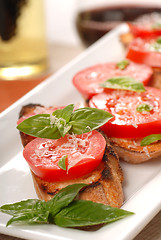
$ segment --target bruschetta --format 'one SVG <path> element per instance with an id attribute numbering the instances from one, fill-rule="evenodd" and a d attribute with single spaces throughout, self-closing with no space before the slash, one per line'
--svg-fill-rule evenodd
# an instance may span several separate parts
<path id="1" fill-rule="evenodd" d="M 86 156 L 87 162 L 77 169 L 77 164 L 73 167 L 74 171 L 72 171 L 72 167 L 65 171 L 57 165 L 55 170 L 53 172 L 49 170 L 43 170 L 46 168 L 38 161 L 41 160 L 45 165 L 46 161 L 53 161 L 55 156 L 54 153 L 55 144 L 60 146 L 59 153 L 66 157 L 69 153 L 69 148 L 71 148 L 71 140 L 69 145 L 62 140 L 58 139 L 58 140 L 53 139 L 51 140 L 33 137 L 25 133 L 20 132 L 21 140 L 24 147 L 24 156 L 30 167 L 36 192 L 39 198 L 48 201 L 61 189 L 68 185 L 76 183 L 84 183 L 89 184 L 79 193 L 79 199 L 88 200 L 101 203 L 115 207 L 121 207 L 124 198 L 122 189 L 123 175 L 118 156 L 113 149 L 109 142 L 109 140 L 104 134 L 94 130 L 87 136 L 89 145 L 93 135 L 96 142 L 91 142 L 92 149 L 90 152 L 91 156 Z M 21 108 L 18 124 L 22 122 L 25 119 L 38 113 L 50 113 L 56 108 L 45 108 L 44 106 L 37 104 L 29 104 Z M 80 152 L 84 150 L 85 146 L 81 147 L 78 156 L 73 161 L 79 162 L 80 155 L 84 153 Z M 93 155 L 95 151 L 98 159 L 99 158 L 98 165 L 93 160 Z M 92 170 L 87 172 L 88 168 Z M 67 144 L 68 146 L 68 150 L 66 150 Z M 48 150 L 46 149 L 49 143 Z M 46 148 L 42 147 L 46 145 Z M 105 149 L 102 151 L 102 147 Z M 69 160 L 67 156 L 67 162 Z"/>
<path id="2" fill-rule="evenodd" d="M 105 110 L 111 113 L 115 117 L 103 126 L 102 125 L 102 130 L 106 133 L 110 140 L 110 142 L 114 149 L 116 151 L 120 158 L 130 163 L 141 163 L 149 160 L 154 159 L 161 155 L 161 141 L 157 140 L 147 145 L 142 145 L 142 141 L 145 137 L 149 136 L 153 136 L 161 133 L 161 90 L 154 88 L 146 87 L 145 91 L 141 92 L 137 92 L 121 90 L 111 90 L 111 92 L 106 92 L 97 95 L 92 98 L 89 102 L 89 107 L 94 107 Z"/>

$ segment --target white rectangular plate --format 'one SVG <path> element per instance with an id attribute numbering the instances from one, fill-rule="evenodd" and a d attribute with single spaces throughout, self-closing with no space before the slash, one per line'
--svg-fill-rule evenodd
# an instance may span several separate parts
<path id="1" fill-rule="evenodd" d="M 0 140 L 0 205 L 11 203 L 25 199 L 36 197 L 29 169 L 22 156 L 22 147 L 16 125 L 18 114 L 22 106 L 29 103 L 40 103 L 46 106 L 54 105 L 59 106 L 66 104 L 83 102 L 82 98 L 72 84 L 72 78 L 75 73 L 84 68 L 99 63 L 114 61 L 118 61 L 124 58 L 125 54 L 124 49 L 119 41 L 119 35 L 127 30 L 127 25 L 122 25 L 111 32 L 101 39 L 82 54 L 51 77 L 39 85 L 18 101 L 2 113 L 0 117 L 0 131 L 1 135 Z M 7 215 L 0 213 L 0 232 L 2 233 L 27 239 L 47 240 L 51 239 L 72 240 L 81 240 L 83 239 L 94 240 L 98 239 L 129 240 L 138 234 L 143 228 L 159 211 L 161 207 L 161 193 L 160 189 L 161 179 L 161 163 L 159 160 L 138 165 L 133 165 L 125 163 L 121 163 L 124 174 L 124 183 L 123 187 L 125 196 L 125 202 L 122 208 L 136 213 L 135 215 L 111 224 L 105 226 L 94 232 L 90 232 L 73 229 L 67 229 L 52 225 L 16 226 L 5 227 L 6 223 L 10 217 Z"/>

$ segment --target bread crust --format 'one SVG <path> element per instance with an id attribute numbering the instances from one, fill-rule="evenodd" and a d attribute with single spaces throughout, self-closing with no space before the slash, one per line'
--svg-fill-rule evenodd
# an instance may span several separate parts
<path id="1" fill-rule="evenodd" d="M 154 160 L 155 159 L 161 155 L 161 141 L 156 142 L 144 147 L 141 147 L 140 144 L 140 139 L 120 139 L 110 137 L 110 143 L 113 147 L 114 149 L 117 153 L 120 158 L 120 159 L 133 164 L 137 164 L 145 162 L 150 160 Z"/>

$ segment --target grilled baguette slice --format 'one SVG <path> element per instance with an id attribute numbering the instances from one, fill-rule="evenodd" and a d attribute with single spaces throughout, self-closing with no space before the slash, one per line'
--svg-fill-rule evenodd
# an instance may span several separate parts
<path id="1" fill-rule="evenodd" d="M 155 159 L 160 156 L 161 156 L 161 141 L 156 142 L 144 147 L 140 146 L 140 139 L 126 139 L 112 138 L 111 136 L 110 141 L 110 143 L 113 147 L 115 151 L 118 155 L 120 159 L 133 164 L 137 164 L 148 161 L 154 159 Z"/>
<path id="2" fill-rule="evenodd" d="M 101 163 L 95 170 L 88 174 L 80 178 L 72 180 L 60 182 L 48 182 L 43 180 L 37 176 L 31 171 L 36 192 L 39 198 L 46 201 L 50 200 L 57 192 L 68 185 L 76 183 L 85 183 L 89 185 L 84 188 L 80 193 L 78 197 L 80 199 L 86 200 L 90 200 L 94 202 L 97 202 L 112 206 L 113 207 L 121 207 L 124 198 L 122 189 L 123 175 L 122 170 L 119 163 L 118 155 L 114 151 L 107 137 L 105 137 L 107 143 L 105 153 L 103 159 Z M 21 117 L 36 110 L 35 108 L 40 105 L 36 105 L 30 104 L 25 106 L 21 109 L 20 116 Z M 21 139 L 23 146 L 24 146 L 31 141 L 33 137 L 20 133 Z"/>

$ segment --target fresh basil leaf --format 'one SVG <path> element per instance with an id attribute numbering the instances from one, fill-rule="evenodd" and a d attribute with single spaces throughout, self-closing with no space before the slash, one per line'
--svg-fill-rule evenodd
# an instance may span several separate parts
<path id="1" fill-rule="evenodd" d="M 35 137 L 53 139 L 57 139 L 61 137 L 60 133 L 56 125 L 52 125 L 51 122 L 50 114 L 38 114 L 36 115 L 35 115 L 26 119 L 17 126 L 17 129 L 25 133 Z"/>
<path id="2" fill-rule="evenodd" d="M 41 224 L 48 223 L 48 219 L 49 213 L 48 211 L 41 212 L 35 211 L 37 212 L 31 211 L 29 212 L 24 212 L 24 213 L 22 212 L 18 213 L 15 215 L 8 221 L 6 226 L 8 226 L 14 223 L 21 224 L 19 223 L 28 224 L 32 224 L 37 223 Z"/>
<path id="3" fill-rule="evenodd" d="M 62 227 L 75 227 L 88 226 L 100 224 L 113 222 L 133 214 L 132 212 L 129 212 L 121 209 L 115 208 L 101 204 L 102 203 L 96 203 L 89 201 L 81 200 L 78 200 L 74 201 L 67 207 L 62 210 L 55 216 L 54 220 L 56 224 Z"/>
<path id="4" fill-rule="evenodd" d="M 126 59 L 124 60 L 123 60 L 117 63 L 116 65 L 119 69 L 123 70 L 129 65 L 129 61 Z"/>
<path id="5" fill-rule="evenodd" d="M 61 118 L 57 123 L 56 125 L 59 131 L 61 136 L 63 137 L 68 133 L 72 126 L 70 123 L 63 123 L 65 122 L 61 121 Z"/>
<path id="6" fill-rule="evenodd" d="M 0 211 L 2 212 L 13 216 L 15 214 L 19 212 L 27 211 L 31 211 L 35 209 L 40 208 L 39 205 L 42 201 L 37 199 L 31 199 L 27 200 L 19 202 L 12 204 L 7 204 L 0 207 Z"/>
<path id="7" fill-rule="evenodd" d="M 69 185 L 66 187 L 60 190 L 51 200 L 47 202 L 48 209 L 50 209 L 50 213 L 49 220 L 50 223 L 53 223 L 54 219 L 54 216 L 62 209 L 66 207 L 71 203 L 78 193 L 83 187 L 88 186 L 85 184 L 81 183 L 79 184 L 75 184 Z"/>
<path id="8" fill-rule="evenodd" d="M 161 22 L 156 22 L 156 23 L 152 25 L 152 29 L 157 29 L 161 28 Z"/>
<path id="9" fill-rule="evenodd" d="M 129 91 L 144 92 L 145 90 L 144 85 L 140 82 L 136 81 L 134 78 L 127 76 L 123 76 L 121 77 L 117 77 L 109 79 L 104 82 L 101 83 L 100 86 L 106 88 L 114 89 L 131 90 Z"/>
<path id="10" fill-rule="evenodd" d="M 156 41 L 158 44 L 161 44 L 161 37 L 158 37 Z"/>
<path id="11" fill-rule="evenodd" d="M 109 113 L 103 110 L 100 110 L 100 109 L 85 107 L 87 108 L 81 108 L 74 111 L 71 117 L 70 123 L 72 126 L 71 131 L 68 133 L 80 134 L 84 133 L 89 132 L 100 127 L 109 121 L 113 116 Z"/>
<path id="12" fill-rule="evenodd" d="M 30 199 L 28 200 L 19 202 L 12 204 L 7 204 L 0 207 L 0 211 L 7 214 L 14 216 L 8 221 L 7 226 L 15 222 L 20 223 L 47 223 L 48 221 L 49 212 L 47 208 L 46 207 L 46 202 L 44 201 L 39 200 L 35 199 Z"/>
<path id="13" fill-rule="evenodd" d="M 154 134 L 150 135 L 142 139 L 141 144 L 141 146 L 145 146 L 149 145 L 154 142 L 161 140 L 161 134 Z"/>
<path id="14" fill-rule="evenodd" d="M 74 105 L 72 104 L 66 107 L 67 108 L 57 110 L 53 112 L 52 116 L 48 114 L 39 114 L 26 119 L 21 123 L 17 126 L 17 129 L 29 135 L 41 138 L 56 139 L 60 138 L 61 136 L 64 137 L 68 131 L 71 135 L 73 133 L 77 134 L 80 134 L 91 131 L 97 128 L 98 128 L 104 124 L 110 119 L 113 117 L 111 114 L 105 111 L 93 108 L 82 108 L 78 109 L 73 112 Z"/>
<path id="15" fill-rule="evenodd" d="M 74 108 L 74 104 L 71 104 L 62 109 L 58 109 L 52 113 L 52 115 L 58 117 L 56 118 L 61 118 L 65 120 L 66 122 L 67 123 L 68 123 L 70 119 Z"/>
<path id="16" fill-rule="evenodd" d="M 145 103 L 138 105 L 136 109 L 138 112 L 144 112 L 145 111 L 146 112 L 150 112 L 153 108 L 153 106 L 151 105 L 149 105 Z"/>
<path id="17" fill-rule="evenodd" d="M 61 169 L 66 170 L 66 161 L 67 155 L 64 156 L 59 160 L 58 165 Z"/>
<path id="18" fill-rule="evenodd" d="M 60 190 L 51 200 L 47 202 L 40 200 L 35 199 L 31 199 L 11 204 L 7 204 L 0 207 L 0 211 L 7 214 L 14 216 L 8 221 L 7 226 L 13 223 L 27 223 L 31 224 L 32 223 L 53 223 L 55 214 L 56 214 L 62 209 L 69 205 L 73 200 L 81 189 L 86 186 L 88 185 L 84 184 L 79 183 L 81 184 L 76 184 L 70 185 Z"/>

